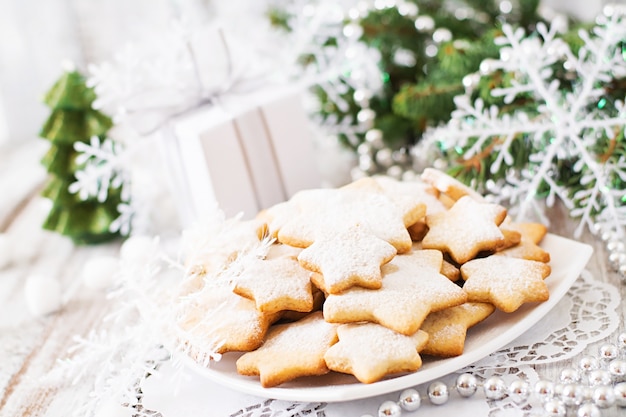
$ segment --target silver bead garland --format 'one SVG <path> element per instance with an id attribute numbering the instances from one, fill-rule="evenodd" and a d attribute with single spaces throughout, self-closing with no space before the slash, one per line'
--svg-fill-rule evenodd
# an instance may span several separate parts
<path id="1" fill-rule="evenodd" d="M 620 275 L 621 280 L 626 283 L 626 243 L 623 242 L 626 240 L 626 232 L 623 227 L 607 224 L 600 222 L 598 222 L 593 225 L 591 229 L 594 234 L 599 235 L 604 242 L 609 253 L 608 258 L 609 262 Z"/>
<path id="2" fill-rule="evenodd" d="M 597 357 L 589 355 L 581 357 L 576 366 L 562 369 L 556 382 L 541 379 L 532 387 L 525 381 L 517 379 L 508 384 L 499 376 L 491 376 L 480 383 L 477 377 L 469 373 L 460 374 L 451 388 L 441 381 L 430 382 L 425 398 L 414 388 L 408 388 L 401 392 L 397 401 L 387 400 L 379 406 L 377 417 L 400 417 L 403 411 L 414 412 L 420 408 L 424 399 L 435 405 L 442 405 L 448 402 L 454 390 L 462 398 L 470 398 L 481 388 L 485 398 L 491 401 L 497 401 L 508 398 L 517 404 L 523 404 L 533 394 L 542 404 L 544 415 L 551 417 L 563 417 L 573 415 L 580 417 L 602 417 L 602 410 L 614 407 L 626 408 L 626 332 L 618 335 L 616 344 L 606 343 L 600 346 Z M 367 414 L 361 417 L 374 417 Z"/>

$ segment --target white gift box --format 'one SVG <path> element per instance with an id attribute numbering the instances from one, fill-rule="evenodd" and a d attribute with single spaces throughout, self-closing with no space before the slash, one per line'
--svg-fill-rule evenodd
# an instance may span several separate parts
<path id="1" fill-rule="evenodd" d="M 213 105 L 208 105 L 178 117 L 160 132 L 162 142 L 165 146 L 167 160 L 176 184 L 174 190 L 183 226 L 189 225 L 214 211 L 217 205 L 228 217 L 240 214 L 246 219 L 252 218 L 261 210 L 288 199 L 299 190 L 321 187 L 321 179 L 314 147 L 312 126 L 302 104 L 302 97 L 300 88 L 272 86 L 273 88 L 246 94 L 232 94 Z"/>

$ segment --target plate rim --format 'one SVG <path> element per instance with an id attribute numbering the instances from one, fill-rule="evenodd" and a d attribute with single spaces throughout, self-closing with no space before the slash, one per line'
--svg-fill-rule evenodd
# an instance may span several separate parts
<path id="1" fill-rule="evenodd" d="M 527 307 L 531 310 L 523 320 L 516 325 L 510 327 L 498 336 L 481 347 L 456 357 L 436 360 L 440 363 L 434 368 L 418 371 L 368 384 L 364 384 L 357 381 L 351 384 L 345 384 L 305 387 L 277 387 L 265 388 L 261 386 L 257 378 L 232 377 L 214 368 L 201 366 L 186 355 L 181 355 L 188 368 L 201 376 L 242 393 L 280 400 L 306 402 L 341 402 L 367 398 L 404 389 L 428 382 L 451 373 L 469 365 L 489 355 L 513 341 L 549 313 L 563 297 L 580 275 L 593 255 L 593 249 L 591 245 L 551 233 L 547 233 L 540 246 L 550 246 L 566 243 L 577 247 L 578 253 L 572 258 L 555 288 L 550 290 L 550 297 L 547 301 Z M 551 258 L 550 265 L 555 260 Z"/>

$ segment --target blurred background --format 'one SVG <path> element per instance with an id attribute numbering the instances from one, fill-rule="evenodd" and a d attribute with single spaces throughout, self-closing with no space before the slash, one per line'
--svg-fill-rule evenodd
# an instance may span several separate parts
<path id="1" fill-rule="evenodd" d="M 234 0 L 226 2 L 215 0 L 45 0 L 0 0 L 0 150 L 35 139 L 48 111 L 42 103 L 41 98 L 44 93 L 60 75 L 63 62 L 72 61 L 81 69 L 92 63 L 96 64 L 109 59 L 126 44 L 143 38 L 168 25 L 174 16 L 191 15 L 198 19 L 219 19 L 235 22 L 235 28 L 244 31 L 255 31 L 255 24 L 261 25 L 268 0 Z M 592 19 L 606 2 L 599 0 L 544 0 L 545 5 L 583 19 Z"/>

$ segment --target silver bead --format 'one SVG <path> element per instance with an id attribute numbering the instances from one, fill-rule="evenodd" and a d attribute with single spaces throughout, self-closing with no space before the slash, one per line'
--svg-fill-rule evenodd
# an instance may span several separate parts
<path id="1" fill-rule="evenodd" d="M 371 147 L 369 143 L 364 142 L 360 144 L 359 144 L 357 148 L 357 154 L 362 155 L 369 155 L 371 152 Z"/>
<path id="2" fill-rule="evenodd" d="M 407 49 L 397 48 L 393 56 L 393 61 L 396 65 L 406 67 L 414 67 L 417 62 L 415 54 L 411 51 Z"/>
<path id="3" fill-rule="evenodd" d="M 450 30 L 446 28 L 437 28 L 433 33 L 432 37 L 434 42 L 437 43 L 441 43 L 448 42 L 453 39 L 452 38 L 452 34 Z"/>
<path id="4" fill-rule="evenodd" d="M 623 263 L 626 262 L 626 254 L 624 253 L 618 252 L 616 251 L 609 254 L 609 261 L 613 264 L 614 264 L 618 265 Z"/>
<path id="5" fill-rule="evenodd" d="M 610 251 L 624 252 L 624 244 L 622 241 L 618 240 L 612 240 L 607 243 L 607 249 Z"/>
<path id="6" fill-rule="evenodd" d="M 375 158 L 377 163 L 382 166 L 386 168 L 390 167 L 393 163 L 392 157 L 392 153 L 391 149 L 387 148 L 382 148 L 376 152 Z"/>
<path id="7" fill-rule="evenodd" d="M 392 165 L 394 166 L 389 167 L 386 172 L 386 175 L 395 179 L 400 180 L 402 176 L 403 171 L 402 167 L 401 167 L 397 165 Z"/>
<path id="8" fill-rule="evenodd" d="M 436 381 L 429 385 L 428 390 L 428 397 L 431 403 L 435 405 L 443 405 L 448 401 L 449 397 L 449 391 L 447 386 L 444 382 Z"/>
<path id="9" fill-rule="evenodd" d="M 361 155 L 358 162 L 358 166 L 362 171 L 367 172 L 371 171 L 374 167 L 373 161 L 371 156 L 369 155 Z"/>
<path id="10" fill-rule="evenodd" d="M 551 18 L 550 26 L 555 29 L 557 33 L 561 34 L 565 33 L 570 29 L 569 27 L 568 18 L 563 14 L 558 14 Z"/>
<path id="11" fill-rule="evenodd" d="M 372 94 L 369 90 L 365 89 L 358 89 L 360 90 L 355 90 L 353 94 L 353 98 L 356 104 L 362 108 L 369 107 Z"/>
<path id="12" fill-rule="evenodd" d="M 540 401 L 546 401 L 550 399 L 554 396 L 554 385 L 551 381 L 541 380 L 535 384 L 534 392 L 537 397 Z"/>
<path id="13" fill-rule="evenodd" d="M 374 7 L 379 10 L 383 10 L 389 8 L 395 7 L 395 1 L 393 0 L 375 0 L 374 3 Z"/>
<path id="14" fill-rule="evenodd" d="M 592 396 L 592 400 L 594 404 L 600 408 L 608 408 L 614 405 L 616 400 L 615 396 L 615 392 L 611 386 L 599 386 L 594 389 Z"/>
<path id="15" fill-rule="evenodd" d="M 402 412 L 400 406 L 396 403 L 392 401 L 384 401 L 380 406 L 378 410 L 378 417 L 400 417 Z"/>
<path id="16" fill-rule="evenodd" d="M 406 150 L 404 149 L 400 149 L 402 150 L 397 150 L 392 153 L 392 157 L 393 161 L 401 164 L 405 164 L 409 162 L 410 160 L 410 156 Z"/>
<path id="17" fill-rule="evenodd" d="M 371 129 L 366 132 L 365 137 L 365 141 L 373 147 L 379 149 L 383 147 L 384 145 L 383 137 L 383 133 L 381 130 L 377 129 Z"/>
<path id="18" fill-rule="evenodd" d="M 602 224 L 598 223 L 594 223 L 591 228 L 593 234 L 597 234 L 601 232 L 602 230 Z"/>
<path id="19" fill-rule="evenodd" d="M 508 391 L 509 396 L 516 404 L 520 404 L 528 399 L 530 392 L 530 388 L 529 384 L 525 381 L 521 380 L 514 380 L 510 385 Z"/>
<path id="20" fill-rule="evenodd" d="M 481 75 L 488 75 L 492 73 L 496 68 L 497 62 L 493 59 L 488 58 L 484 60 L 483 60 L 480 65 L 479 67 L 479 71 Z"/>
<path id="21" fill-rule="evenodd" d="M 439 170 L 444 170 L 448 167 L 448 163 L 443 159 L 436 159 L 433 163 L 433 167 Z"/>
<path id="22" fill-rule="evenodd" d="M 623 382 L 619 383 L 614 386 L 615 402 L 617 406 L 622 407 L 626 407 L 626 382 Z"/>
<path id="23" fill-rule="evenodd" d="M 353 20 L 357 20 L 361 18 L 363 16 L 362 15 L 359 9 L 355 7 L 351 8 L 350 8 L 347 13 L 349 19 Z"/>
<path id="24" fill-rule="evenodd" d="M 559 379 L 561 383 L 568 384 L 576 383 L 580 382 L 581 376 L 578 370 L 574 368 L 565 368 L 560 372 Z"/>
<path id="25" fill-rule="evenodd" d="M 406 411 L 415 411 L 419 409 L 421 405 L 421 399 L 419 394 L 417 390 L 413 389 L 407 389 L 402 391 L 399 398 L 399 404 L 402 409 Z"/>
<path id="26" fill-rule="evenodd" d="M 510 1 L 506 0 L 502 0 L 499 4 L 500 13 L 507 14 L 511 13 L 513 7 Z"/>
<path id="27" fill-rule="evenodd" d="M 416 18 L 415 23 L 415 27 L 418 31 L 423 32 L 430 31 L 434 29 L 435 25 L 434 19 L 432 17 L 425 15 L 421 15 Z"/>
<path id="28" fill-rule="evenodd" d="M 405 171 L 404 171 L 402 175 L 402 180 L 405 181 L 414 181 L 418 178 L 418 174 L 413 170 L 409 169 Z"/>
<path id="29" fill-rule="evenodd" d="M 358 39 L 362 36 L 363 32 L 363 28 L 360 24 L 356 23 L 347 23 L 343 28 L 343 35 L 348 39 Z"/>
<path id="30" fill-rule="evenodd" d="M 484 392 L 487 399 L 492 400 L 500 400 L 506 396 L 507 388 L 505 383 L 503 379 L 499 377 L 493 376 L 484 381 L 483 386 Z"/>
<path id="31" fill-rule="evenodd" d="M 618 340 L 617 345 L 620 350 L 626 350 L 626 333 L 620 333 L 618 336 Z"/>
<path id="32" fill-rule="evenodd" d="M 586 373 L 600 368 L 600 363 L 598 359 L 596 357 L 592 356 L 583 356 L 579 361 L 578 365 L 580 370 Z"/>
<path id="33" fill-rule="evenodd" d="M 419 14 L 418 13 L 419 10 L 417 5 L 413 3 L 407 2 L 403 2 L 397 6 L 398 13 L 403 16 L 415 17 Z"/>
<path id="34" fill-rule="evenodd" d="M 594 388 L 591 387 L 587 385 L 581 385 L 581 387 L 583 394 L 583 402 L 591 402 L 593 397 Z"/>
<path id="35" fill-rule="evenodd" d="M 435 57 L 438 53 L 438 47 L 434 44 L 428 44 L 425 49 L 425 51 L 424 51 L 427 57 Z"/>
<path id="36" fill-rule="evenodd" d="M 464 373 L 457 377 L 455 387 L 458 393 L 463 397 L 470 397 L 475 394 L 477 390 L 478 384 L 477 378 L 473 375 L 468 373 Z"/>
<path id="37" fill-rule="evenodd" d="M 619 354 L 619 350 L 616 345 L 608 343 L 601 345 L 599 349 L 599 353 L 600 359 L 609 360 L 611 360 L 617 358 Z"/>
<path id="38" fill-rule="evenodd" d="M 558 383 L 554 385 L 554 393 L 555 397 L 560 397 L 563 391 L 564 385 L 565 384 L 562 384 Z"/>
<path id="39" fill-rule="evenodd" d="M 360 110 L 357 114 L 357 121 L 362 124 L 368 128 L 370 128 L 373 124 L 373 122 L 376 116 L 376 114 L 373 110 L 368 108 L 365 108 Z"/>
<path id="40" fill-rule="evenodd" d="M 596 405 L 589 403 L 585 403 L 578 408 L 576 415 L 578 417 L 601 417 L 601 412 Z"/>
<path id="41" fill-rule="evenodd" d="M 463 77 L 462 81 L 463 85 L 466 89 L 473 89 L 477 87 L 480 81 L 481 76 L 477 73 L 472 73 Z"/>
<path id="42" fill-rule="evenodd" d="M 612 378 L 610 372 L 602 369 L 597 369 L 599 370 L 594 370 L 589 373 L 588 379 L 589 385 L 593 386 L 593 387 L 601 385 L 608 385 L 612 383 Z"/>
<path id="43" fill-rule="evenodd" d="M 563 402 L 567 406 L 571 406 L 580 405 L 583 400 L 584 393 L 582 390 L 580 385 L 574 384 L 568 384 L 563 386 L 563 390 L 560 396 Z"/>
<path id="44" fill-rule="evenodd" d="M 547 401 L 544 405 L 544 409 L 547 416 L 552 417 L 565 417 L 567 411 L 565 406 L 560 400 L 552 399 Z"/>
<path id="45" fill-rule="evenodd" d="M 626 376 L 626 361 L 621 359 L 615 359 L 609 363 L 608 369 L 613 378 L 614 382 L 621 382 L 625 380 Z"/>

